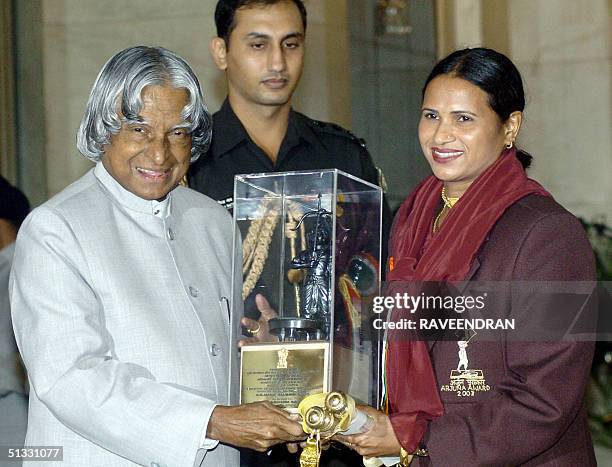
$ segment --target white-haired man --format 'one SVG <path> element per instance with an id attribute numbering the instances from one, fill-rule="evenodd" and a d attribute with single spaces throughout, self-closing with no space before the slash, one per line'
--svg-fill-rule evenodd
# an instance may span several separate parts
<path id="1" fill-rule="evenodd" d="M 302 428 L 283 411 L 267 402 L 234 407 L 221 405 L 227 403 L 229 315 L 220 305 L 230 294 L 232 251 L 231 219 L 225 210 L 209 198 L 177 185 L 190 165 L 209 145 L 212 121 L 205 107 L 197 78 L 184 60 L 164 48 L 134 47 L 117 53 L 103 68 L 94 85 L 77 137 L 78 149 L 97 163 L 94 169 L 30 214 L 19 233 L 11 282 L 11 303 L 17 340 L 30 376 L 31 394 L 27 445 L 63 446 L 64 465 L 75 466 L 111 465 L 232 466 L 238 463 L 236 451 L 227 444 L 265 450 L 275 443 L 298 440 Z"/>

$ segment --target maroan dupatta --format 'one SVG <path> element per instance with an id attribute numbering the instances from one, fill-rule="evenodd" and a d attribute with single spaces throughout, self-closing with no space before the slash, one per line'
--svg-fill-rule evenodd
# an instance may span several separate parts
<path id="1" fill-rule="evenodd" d="M 450 211 L 440 229 L 429 240 L 425 252 L 422 248 L 428 238 L 441 197 L 442 182 L 433 176 L 428 177 L 413 190 L 396 215 L 391 234 L 389 268 L 387 275 L 387 295 L 405 292 L 407 284 L 425 281 L 459 282 L 465 279 L 477 254 L 494 225 L 508 208 L 523 197 L 533 194 L 544 196 L 551 196 L 540 184 L 528 178 L 516 155 L 515 149 L 503 151 L 500 157 L 475 180 Z M 390 331 L 387 337 L 386 373 L 387 399 L 391 422 L 400 443 L 409 453 L 414 450 L 425 433 L 428 420 L 441 416 L 443 410 L 426 342 L 403 338 L 397 334 L 403 331 Z"/>

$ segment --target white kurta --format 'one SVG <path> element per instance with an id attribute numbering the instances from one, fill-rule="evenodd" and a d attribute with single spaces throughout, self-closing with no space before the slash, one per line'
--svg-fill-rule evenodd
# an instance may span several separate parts
<path id="1" fill-rule="evenodd" d="M 232 252 L 231 218 L 223 207 L 194 191 L 179 186 L 168 195 L 168 217 L 162 218 L 153 214 L 154 202 L 144 200 L 123 189 L 99 163 L 96 168 L 31 213 L 19 232 L 11 280 L 11 305 L 16 338 L 29 374 L 31 384 L 29 422 L 26 445 L 64 445 L 64 466 L 99 466 L 150 465 L 183 466 L 200 465 L 217 467 L 239 465 L 236 450 L 201 438 L 215 404 L 227 402 L 229 346 L 229 315 L 219 302 L 230 295 Z"/>

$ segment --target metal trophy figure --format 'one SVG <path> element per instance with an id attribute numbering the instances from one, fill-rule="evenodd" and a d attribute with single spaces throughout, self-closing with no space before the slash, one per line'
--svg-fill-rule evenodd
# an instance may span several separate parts
<path id="1" fill-rule="evenodd" d="M 302 315 L 306 318 L 315 320 L 320 323 L 325 323 L 325 327 L 329 328 L 330 304 L 331 246 L 332 227 L 331 222 L 331 212 L 321 208 L 321 200 L 319 195 L 318 210 L 306 213 L 300 220 L 297 229 L 306 218 L 316 216 L 316 223 L 315 228 L 307 233 L 308 249 L 300 252 L 291 262 L 292 269 L 305 269 L 306 274 L 303 286 L 303 304 Z"/>
<path id="2" fill-rule="evenodd" d="M 298 317 L 273 319 L 269 321 L 270 332 L 278 336 L 280 341 L 293 340 L 315 340 L 326 339 L 329 334 L 331 298 L 330 291 L 331 287 L 332 221 L 332 213 L 321 207 L 321 196 L 319 193 L 317 209 L 306 213 L 302 216 L 294 230 L 298 229 L 306 219 L 316 217 L 315 227 L 307 231 L 307 248 L 299 253 L 290 262 L 292 269 L 305 271 L 302 287 L 301 308 Z"/>

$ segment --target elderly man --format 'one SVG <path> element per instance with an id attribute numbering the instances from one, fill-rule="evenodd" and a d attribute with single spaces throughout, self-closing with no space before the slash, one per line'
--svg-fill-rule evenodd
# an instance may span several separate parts
<path id="1" fill-rule="evenodd" d="M 77 137 L 78 150 L 98 164 L 90 172 L 33 212 L 25 222 L 18 237 L 11 283 L 11 300 L 16 337 L 30 376 L 31 400 L 26 445 L 63 445 L 64 466 L 112 465 L 231 466 L 238 464 L 236 451 L 227 445 L 265 450 L 275 443 L 298 440 L 302 428 L 283 411 L 267 402 L 234 407 L 219 405 L 227 402 L 229 311 L 221 306 L 230 294 L 232 251 L 231 219 L 225 210 L 209 198 L 177 185 L 193 161 L 206 151 L 211 136 L 211 119 L 205 107 L 197 79 L 185 60 L 162 48 L 132 47 L 116 54 L 103 68 L 94 85 Z"/>

